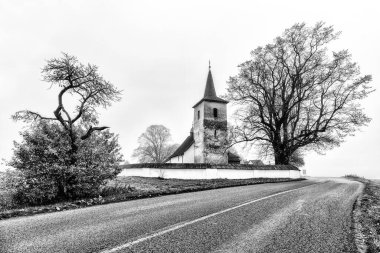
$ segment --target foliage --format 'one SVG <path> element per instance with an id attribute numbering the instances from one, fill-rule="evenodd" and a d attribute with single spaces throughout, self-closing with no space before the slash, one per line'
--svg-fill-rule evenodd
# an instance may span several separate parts
<path id="1" fill-rule="evenodd" d="M 209 120 L 205 119 L 203 122 L 204 126 L 204 128 L 209 129 L 227 131 L 227 121 L 221 121 Z"/>
<path id="2" fill-rule="evenodd" d="M 304 158 L 304 156 L 299 149 L 292 153 L 292 154 L 290 158 L 289 164 L 293 165 L 297 167 L 301 167 L 305 165 Z"/>
<path id="3" fill-rule="evenodd" d="M 18 204 L 14 201 L 13 197 L 15 190 L 12 186 L 18 182 L 20 177 L 18 172 L 14 170 L 10 170 L 8 169 L 4 172 L 0 172 L 0 211 L 14 208 Z"/>
<path id="4" fill-rule="evenodd" d="M 78 149 L 75 155 L 76 164 L 71 164 L 72 156 L 68 151 L 70 150 L 70 138 L 64 130 L 57 123 L 49 122 L 40 122 L 32 125 L 30 130 L 22 132 L 23 141 L 20 143 L 15 142 L 14 155 L 9 165 L 17 169 L 19 173 L 18 180 L 13 182 L 13 186 L 17 191 L 15 197 L 20 203 L 41 204 L 51 202 L 62 199 L 74 199 L 96 195 L 101 185 L 105 184 L 106 180 L 114 178 L 120 171 L 118 164 L 123 160 L 120 154 L 120 147 L 118 143 L 118 137 L 107 130 L 95 133 L 85 140 L 78 141 Z"/>
<path id="5" fill-rule="evenodd" d="M 371 75 L 361 76 L 358 65 L 351 60 L 351 56 L 347 50 L 342 50 L 328 55 L 327 45 L 338 38 L 339 33 L 334 32 L 333 28 L 321 22 L 312 27 L 307 27 L 304 23 L 295 25 L 285 31 L 282 36 L 275 39 L 273 44 L 269 44 L 264 47 L 259 47 L 251 52 L 251 59 L 241 64 L 239 74 L 230 78 L 227 98 L 240 106 L 236 114 L 239 124 L 232 129 L 233 134 L 231 138 L 234 143 L 245 142 L 253 142 L 260 145 L 268 145 L 272 149 L 276 164 L 289 164 L 293 153 L 300 149 L 315 150 L 319 152 L 339 145 L 347 135 L 351 135 L 362 126 L 367 124 L 370 120 L 364 113 L 358 101 L 368 96 L 372 89 L 368 84 L 371 80 Z"/>
<path id="6" fill-rule="evenodd" d="M 149 162 L 157 163 L 161 163 L 165 161 L 178 147 L 178 145 L 169 143 L 171 137 L 169 129 L 162 125 L 150 125 L 146 130 L 138 139 L 139 145 L 134 151 L 133 156 L 138 158 L 140 163 L 151 163 Z"/>

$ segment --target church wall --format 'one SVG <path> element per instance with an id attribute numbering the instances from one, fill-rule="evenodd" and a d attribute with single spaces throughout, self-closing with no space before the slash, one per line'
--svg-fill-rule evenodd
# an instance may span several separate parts
<path id="1" fill-rule="evenodd" d="M 194 144 L 192 144 L 189 148 L 189 149 L 185 151 L 183 155 L 179 156 L 173 157 L 166 163 L 194 163 L 194 152 L 195 152 L 194 148 Z"/>
<path id="2" fill-rule="evenodd" d="M 204 108 L 204 119 L 222 121 L 226 121 L 227 119 L 227 109 L 226 104 L 222 103 L 212 102 L 208 102 L 202 102 L 205 103 Z M 218 116 L 215 120 L 213 113 L 213 108 L 219 109 L 218 110 Z"/>
<path id="3" fill-rule="evenodd" d="M 173 157 L 166 163 L 182 163 L 183 157 L 184 156 L 175 156 L 177 157 Z"/>
<path id="4" fill-rule="evenodd" d="M 208 163 L 219 164 L 224 164 L 228 163 L 227 151 L 225 153 L 225 148 L 227 144 L 227 108 L 226 104 L 221 103 L 209 102 L 205 102 L 204 109 L 204 118 L 203 122 L 204 132 L 204 153 L 205 159 Z M 216 118 L 214 116 L 214 108 L 218 109 L 217 110 L 218 114 Z"/>
<path id="5" fill-rule="evenodd" d="M 227 109 L 226 104 L 222 103 L 204 101 L 194 108 L 194 114 L 193 127 L 195 144 L 194 155 L 194 163 L 203 163 L 224 164 L 228 163 L 228 159 L 227 154 L 224 149 L 227 143 Z M 218 117 L 214 118 L 214 108 L 218 109 Z M 199 117 L 197 116 L 199 111 Z"/>
<path id="6" fill-rule="evenodd" d="M 205 163 L 203 151 L 204 153 L 204 133 L 203 129 L 204 111 L 204 102 L 203 102 L 198 105 L 198 106 L 194 108 L 193 129 L 194 135 L 194 139 L 195 143 L 194 144 L 194 162 L 197 163 Z M 199 115 L 200 117 L 198 119 L 198 112 L 199 110 Z"/>
<path id="7" fill-rule="evenodd" d="M 183 163 L 194 163 L 195 150 L 194 149 L 194 144 L 192 144 L 189 149 L 184 152 L 183 159 Z"/>

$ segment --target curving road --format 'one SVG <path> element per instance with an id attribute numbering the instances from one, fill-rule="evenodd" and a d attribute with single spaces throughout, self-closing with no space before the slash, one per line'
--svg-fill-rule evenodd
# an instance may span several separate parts
<path id="1" fill-rule="evenodd" d="M 92 207 L 55 213 L 9 219 L 0 222 L 0 252 L 100 252 L 104 253 L 119 252 L 293 252 L 356 252 L 351 230 L 351 210 L 356 197 L 362 190 L 361 183 L 340 179 L 314 179 L 305 181 L 236 187 L 167 196 Z"/>

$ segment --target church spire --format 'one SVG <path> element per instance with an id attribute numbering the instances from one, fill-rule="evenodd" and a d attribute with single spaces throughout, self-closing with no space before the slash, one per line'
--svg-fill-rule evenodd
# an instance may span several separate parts
<path id="1" fill-rule="evenodd" d="M 199 101 L 192 107 L 194 108 L 204 101 L 214 102 L 226 104 L 229 102 L 225 100 L 218 97 L 217 97 L 214 84 L 212 75 L 211 70 L 211 65 L 209 60 L 209 69 L 206 84 L 205 90 L 203 98 Z"/>
<path id="2" fill-rule="evenodd" d="M 214 85 L 212 74 L 211 72 L 211 68 L 210 61 L 209 62 L 209 70 L 206 85 L 204 94 L 204 98 L 213 98 L 217 97 Z"/>

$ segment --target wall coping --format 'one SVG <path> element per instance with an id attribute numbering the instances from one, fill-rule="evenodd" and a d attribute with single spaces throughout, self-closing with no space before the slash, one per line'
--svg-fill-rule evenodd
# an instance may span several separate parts
<path id="1" fill-rule="evenodd" d="M 225 169 L 246 170 L 291 170 L 300 171 L 296 166 L 290 165 L 262 165 L 240 164 L 219 164 L 197 163 L 139 163 L 135 164 L 119 165 L 123 169 L 131 169 L 146 168 L 169 169 Z"/>

